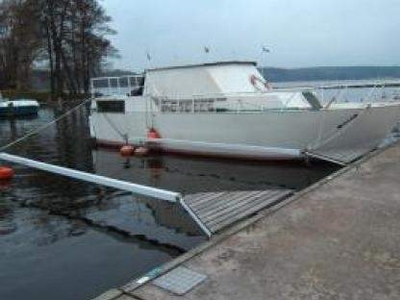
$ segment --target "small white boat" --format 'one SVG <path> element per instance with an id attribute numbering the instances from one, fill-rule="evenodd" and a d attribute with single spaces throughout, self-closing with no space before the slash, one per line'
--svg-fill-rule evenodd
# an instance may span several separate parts
<path id="1" fill-rule="evenodd" d="M 23 116 L 36 115 L 38 112 L 40 106 L 38 102 L 35 100 L 28 99 L 10 100 L 2 98 L 2 96 L 0 93 L 0 118 L 4 118 L 13 117 Z"/>
<path id="2" fill-rule="evenodd" d="M 286 160 L 303 158 L 306 154 L 340 163 L 347 163 L 356 159 L 378 146 L 394 126 L 400 114 L 400 103 L 388 98 L 383 102 L 336 103 L 334 98 L 324 104 L 311 89 L 289 89 L 273 90 L 252 62 L 219 62 L 205 64 L 153 69 L 146 70 L 144 74 L 136 76 L 97 78 L 92 79 L 92 98 L 90 121 L 91 136 L 101 145 L 144 144 L 164 151 L 199 155 L 236 157 L 254 159 Z"/>

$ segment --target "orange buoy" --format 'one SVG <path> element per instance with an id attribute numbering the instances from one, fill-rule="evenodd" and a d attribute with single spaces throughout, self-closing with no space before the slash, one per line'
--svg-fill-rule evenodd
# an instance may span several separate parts
<path id="1" fill-rule="evenodd" d="M 124 157 L 128 157 L 133 155 L 135 150 L 133 146 L 131 145 L 125 145 L 121 147 L 120 151 L 120 155 Z"/>
<path id="2" fill-rule="evenodd" d="M 14 170 L 12 168 L 6 167 L 0 167 L 0 180 L 9 180 L 13 178 L 14 176 Z"/>
<path id="3" fill-rule="evenodd" d="M 137 147 L 139 148 L 135 149 L 134 154 L 138 156 L 144 156 L 148 155 L 149 151 L 149 149 L 145 147 L 141 146 L 142 147 Z"/>
<path id="4" fill-rule="evenodd" d="M 147 134 L 147 138 L 150 139 L 157 139 L 161 138 L 160 134 L 153 128 L 149 129 L 149 130 Z"/>

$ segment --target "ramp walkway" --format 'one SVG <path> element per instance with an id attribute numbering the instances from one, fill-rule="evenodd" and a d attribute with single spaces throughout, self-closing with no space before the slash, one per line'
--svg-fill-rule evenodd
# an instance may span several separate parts
<path id="1" fill-rule="evenodd" d="M 211 234 L 214 234 L 232 225 L 232 224 L 276 203 L 286 198 L 292 194 L 292 190 L 282 189 L 268 189 L 270 190 L 254 191 L 240 191 L 230 192 L 208 193 L 203 193 L 188 195 L 184 197 L 184 202 L 207 228 Z"/>
<path id="2" fill-rule="evenodd" d="M 287 189 L 271 189 L 260 191 L 241 191 L 231 192 L 201 193 L 184 196 L 180 193 L 132 183 L 68 168 L 37 161 L 18 156 L 0 152 L 0 160 L 18 164 L 44 171 L 96 184 L 130 192 L 136 194 L 153 198 L 160 201 L 167 201 L 181 206 L 191 217 L 205 234 L 210 237 L 214 234 L 251 215 L 284 199 L 293 193 Z"/>

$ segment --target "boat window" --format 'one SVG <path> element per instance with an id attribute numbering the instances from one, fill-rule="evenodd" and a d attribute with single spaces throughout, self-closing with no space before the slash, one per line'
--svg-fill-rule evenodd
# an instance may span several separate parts
<path id="1" fill-rule="evenodd" d="M 132 89 L 130 93 L 131 96 L 142 96 L 143 94 L 144 87 L 145 81 L 145 77 L 140 77 L 136 76 L 136 77 L 129 78 Z"/>
<path id="2" fill-rule="evenodd" d="M 108 100 L 106 101 L 97 101 L 97 110 L 98 112 L 109 113 L 124 113 L 125 111 L 125 101 L 117 100 Z"/>

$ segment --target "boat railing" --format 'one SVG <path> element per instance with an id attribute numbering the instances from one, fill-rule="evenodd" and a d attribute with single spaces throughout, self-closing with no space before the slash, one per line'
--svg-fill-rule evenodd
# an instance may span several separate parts
<path id="1" fill-rule="evenodd" d="M 219 101 L 217 99 L 205 98 L 197 101 L 194 97 L 190 98 L 174 98 L 151 96 L 150 98 L 155 104 L 159 111 L 164 112 L 184 112 L 188 113 L 207 112 L 212 112 L 216 111 L 215 101 Z"/>
<path id="2" fill-rule="evenodd" d="M 325 109 L 327 109 L 335 103 L 363 103 L 367 106 L 377 102 L 383 102 L 400 101 L 400 80 L 382 80 L 380 81 L 352 82 L 344 84 L 335 84 L 316 86 L 283 87 L 275 89 L 274 91 L 284 91 L 288 92 L 293 91 L 299 91 L 303 92 L 310 91 L 314 93 Z"/>
<path id="3" fill-rule="evenodd" d="M 193 113 L 204 112 L 222 112 L 227 111 L 232 112 L 257 111 L 261 112 L 268 109 L 266 105 L 263 102 L 259 103 L 252 101 L 252 97 L 262 97 L 264 94 L 254 93 L 246 93 L 241 92 L 237 93 L 213 93 L 197 94 L 190 96 L 172 97 L 152 95 L 148 97 L 154 102 L 156 107 L 162 112 L 189 112 Z M 288 106 L 289 102 L 296 94 L 292 93 L 285 102 L 285 106 Z M 282 110 L 282 107 L 277 108 Z M 227 101 L 228 98 L 231 101 Z"/>
<path id="4" fill-rule="evenodd" d="M 92 98 L 103 96 L 121 95 L 125 95 L 132 96 L 139 95 L 143 93 L 144 85 L 144 74 L 138 75 L 130 75 L 115 77 L 102 77 L 92 78 L 90 83 L 91 85 L 91 92 Z"/>
<path id="5" fill-rule="evenodd" d="M 254 98 L 264 97 L 267 95 L 286 93 L 283 105 L 272 109 L 279 110 L 296 109 L 290 105 L 294 97 L 300 93 L 312 92 L 320 103 L 322 109 L 328 109 L 335 103 L 364 103 L 366 107 L 375 102 L 387 102 L 400 100 L 400 83 L 397 85 L 392 82 L 388 84 L 384 82 L 377 82 L 373 84 L 371 82 L 364 86 L 351 84 L 347 85 L 335 85 L 316 87 L 301 87 L 279 88 L 262 92 L 243 92 L 221 93 L 207 93 L 195 94 L 191 96 L 168 96 L 149 95 L 153 100 L 161 112 L 215 112 L 228 111 L 232 112 L 259 111 L 271 110 L 265 101 L 255 102 Z"/>
<path id="6" fill-rule="evenodd" d="M 397 85 L 394 81 L 389 83 L 381 82 L 371 83 L 364 85 L 354 85 L 354 84 L 334 86 L 325 86 L 318 88 L 315 90 L 319 97 L 319 98 L 325 109 L 330 108 L 335 103 L 349 103 L 354 102 L 366 104 L 366 107 L 374 103 L 381 102 L 391 102 L 400 100 L 400 82 L 397 81 Z"/>

